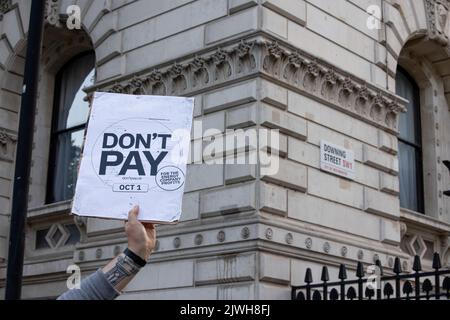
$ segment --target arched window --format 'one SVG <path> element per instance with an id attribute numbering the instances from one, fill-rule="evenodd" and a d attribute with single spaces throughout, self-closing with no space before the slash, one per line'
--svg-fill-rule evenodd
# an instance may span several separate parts
<path id="1" fill-rule="evenodd" d="M 76 183 L 78 165 L 80 160 L 81 150 L 84 138 L 84 131 L 89 112 L 89 104 L 84 99 L 86 95 L 82 89 L 85 87 L 93 84 L 95 79 L 95 56 L 93 52 L 87 52 L 75 57 L 62 67 L 58 73 L 55 80 L 55 93 L 52 126 L 46 201 L 48 203 L 53 203 L 71 199 L 73 196 Z"/>
<path id="2" fill-rule="evenodd" d="M 403 69 L 399 67 L 397 71 L 396 82 L 396 93 L 409 101 L 407 107 L 408 109 L 406 113 L 400 115 L 399 126 L 399 168 L 400 190 L 400 207 L 419 212 L 424 214 L 423 176 L 422 155 L 422 141 L 421 126 L 420 103 L 420 89 L 412 77 Z"/>

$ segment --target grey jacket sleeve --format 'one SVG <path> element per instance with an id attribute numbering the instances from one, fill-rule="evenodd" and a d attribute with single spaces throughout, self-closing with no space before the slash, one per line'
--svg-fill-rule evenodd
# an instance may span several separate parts
<path id="1" fill-rule="evenodd" d="M 58 300 L 112 300 L 118 297 L 120 293 L 109 283 L 105 275 L 102 270 L 98 270 L 97 272 L 91 275 L 87 278 L 81 282 L 80 289 L 69 290 L 56 299 Z"/>

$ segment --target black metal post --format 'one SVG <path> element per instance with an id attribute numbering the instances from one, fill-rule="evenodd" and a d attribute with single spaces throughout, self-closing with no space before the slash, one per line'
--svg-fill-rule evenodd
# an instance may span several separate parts
<path id="1" fill-rule="evenodd" d="M 379 281 L 377 278 L 378 284 L 377 282 L 377 287 L 376 292 L 377 300 L 381 300 L 382 298 L 382 288 L 383 282 L 382 284 L 383 270 L 382 265 L 380 260 L 378 258 L 376 262 L 377 263 L 375 263 L 378 269 L 378 273 Z"/>
<path id="2" fill-rule="evenodd" d="M 362 263 L 362 262 L 358 261 L 357 266 L 356 275 L 358 279 L 357 285 L 358 283 L 358 300 L 363 300 L 364 296 L 363 295 L 363 287 L 364 267 Z"/>
<path id="3" fill-rule="evenodd" d="M 422 270 L 421 261 L 420 257 L 417 254 L 414 258 L 413 269 L 413 271 L 415 271 L 414 277 L 415 289 L 415 300 L 420 300 L 420 271 Z"/>
<path id="4" fill-rule="evenodd" d="M 439 300 L 440 298 L 440 286 L 441 286 L 440 282 L 440 278 L 439 271 L 442 266 L 441 263 L 440 256 L 437 252 L 435 253 L 434 253 L 432 266 L 435 271 L 435 296 L 436 300 Z"/>
<path id="5" fill-rule="evenodd" d="M 432 268 L 435 270 L 433 271 L 422 272 L 421 260 L 419 256 L 415 255 L 412 269 L 414 273 L 404 273 L 401 267 L 401 261 L 396 257 L 393 270 L 395 275 L 390 275 L 384 276 L 381 262 L 377 260 L 379 283 L 384 285 L 377 285 L 377 300 L 385 299 L 389 300 L 393 298 L 401 300 L 412 300 L 414 292 L 413 283 L 412 279 L 414 279 L 415 287 L 415 299 L 419 300 L 445 297 L 450 300 L 450 269 L 446 268 L 442 268 L 440 257 L 438 253 L 434 253 Z M 352 300 L 357 299 L 362 300 L 366 298 L 370 300 L 375 296 L 375 291 L 367 286 L 364 297 L 362 290 L 364 283 L 369 284 L 369 279 L 364 277 L 364 270 L 362 262 L 358 262 L 356 275 L 357 279 L 347 280 L 347 274 L 345 265 L 341 264 L 339 270 L 338 281 L 330 282 L 327 268 L 325 265 L 322 270 L 321 283 L 313 283 L 312 273 L 310 268 L 307 269 L 305 279 L 305 285 L 292 287 L 293 290 L 298 291 L 297 300 L 311 300 L 311 293 L 313 291 L 312 300 L 322 300 L 320 293 L 319 288 L 323 288 L 323 300 L 340 300 Z M 400 291 L 400 287 L 401 281 L 404 281 L 402 291 Z M 435 287 L 430 279 L 434 276 Z M 328 292 L 330 287 L 335 287 L 330 292 L 328 297 Z M 392 284 L 395 280 L 395 291 Z M 443 276 L 444 278 L 441 287 L 441 280 Z M 358 289 L 354 290 L 356 284 Z M 346 293 L 347 284 L 349 287 Z M 423 284 L 421 286 L 421 280 L 423 280 Z M 426 293 L 421 296 L 421 292 Z M 304 291 L 306 291 L 306 298 L 305 296 Z M 340 295 L 338 287 L 340 287 Z"/>
<path id="6" fill-rule="evenodd" d="M 346 300 L 345 287 L 345 281 L 347 278 L 346 268 L 344 264 L 341 264 L 340 266 L 338 278 L 341 280 L 340 287 L 340 296 L 341 300 Z"/>
<path id="7" fill-rule="evenodd" d="M 31 161 L 33 137 L 39 70 L 42 43 L 45 8 L 46 0 L 33 0 L 31 7 L 27 49 L 24 78 L 24 85 L 22 94 L 19 120 L 18 139 L 16 154 L 15 171 L 12 201 L 11 218 L 6 287 L 5 296 L 5 300 L 16 300 L 21 298 L 22 279 L 25 239 L 25 227 L 28 204 L 29 178 Z"/>
<path id="8" fill-rule="evenodd" d="M 396 299 L 400 299 L 401 295 L 400 286 L 400 277 L 399 277 L 402 272 L 401 263 L 399 257 L 395 258 L 394 266 L 394 270 L 393 270 L 396 276 L 395 279 L 395 293 Z"/>
<path id="9" fill-rule="evenodd" d="M 327 266 L 324 266 L 322 270 L 321 280 L 323 281 L 323 300 L 328 300 L 328 288 L 327 283 L 329 280 L 329 274 Z"/>
<path id="10" fill-rule="evenodd" d="M 306 284 L 306 300 L 309 301 L 311 300 L 311 289 L 310 285 L 313 281 L 312 274 L 312 270 L 309 268 L 307 268 L 305 276 L 305 280 L 304 280 Z"/>
<path id="11" fill-rule="evenodd" d="M 449 160 L 445 160 L 444 162 L 443 160 L 444 165 L 446 166 L 450 173 L 450 162 Z M 444 195 L 448 196 L 449 198 L 450 196 L 450 190 L 446 190 L 448 191 L 444 191 Z"/>

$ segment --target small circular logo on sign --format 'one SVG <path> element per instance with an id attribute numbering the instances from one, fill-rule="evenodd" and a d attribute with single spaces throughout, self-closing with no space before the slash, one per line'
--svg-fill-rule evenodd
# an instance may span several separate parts
<path id="1" fill-rule="evenodd" d="M 158 187 L 166 191 L 173 191 L 177 190 L 182 187 L 185 181 L 185 176 L 182 170 L 175 166 L 167 166 L 160 169 L 155 177 Z"/>

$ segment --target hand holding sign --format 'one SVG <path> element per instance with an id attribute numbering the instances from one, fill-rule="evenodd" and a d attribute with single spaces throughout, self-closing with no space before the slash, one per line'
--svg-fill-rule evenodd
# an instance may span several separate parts
<path id="1" fill-rule="evenodd" d="M 142 223 L 138 220 L 139 210 L 139 206 L 135 206 L 130 210 L 128 220 L 125 226 L 125 230 L 128 240 L 128 248 L 133 252 L 139 256 L 144 260 L 147 261 L 151 254 L 155 246 L 156 242 L 156 231 L 153 224 L 149 223 Z"/>

